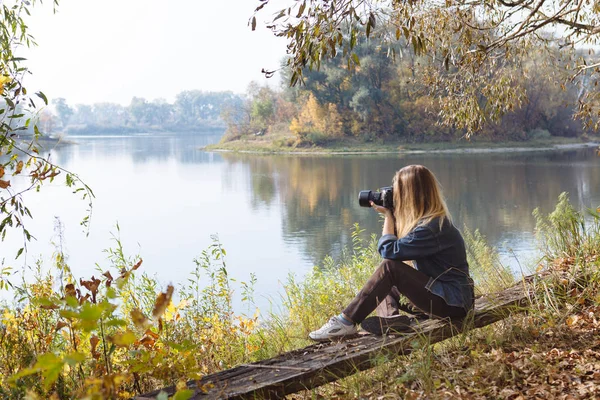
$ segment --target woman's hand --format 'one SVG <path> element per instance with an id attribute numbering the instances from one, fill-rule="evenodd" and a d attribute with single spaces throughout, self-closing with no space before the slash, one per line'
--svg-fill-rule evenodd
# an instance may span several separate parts
<path id="1" fill-rule="evenodd" d="M 382 214 L 385 214 L 386 217 L 393 217 L 393 215 L 392 210 L 389 209 L 385 207 L 377 205 L 372 201 L 370 201 L 370 204 L 373 209 Z"/>
<path id="2" fill-rule="evenodd" d="M 383 230 L 382 235 L 395 234 L 395 220 L 393 212 L 389 209 L 385 207 L 374 204 L 372 201 L 370 203 L 372 208 L 376 210 L 377 212 L 385 215 L 385 218 L 383 226 Z"/>

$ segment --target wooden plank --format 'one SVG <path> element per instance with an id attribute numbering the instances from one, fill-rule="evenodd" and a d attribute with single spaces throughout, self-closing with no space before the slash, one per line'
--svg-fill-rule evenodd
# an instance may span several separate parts
<path id="1" fill-rule="evenodd" d="M 446 339 L 466 330 L 482 327 L 505 318 L 512 313 L 524 310 L 532 293 L 537 275 L 525 278 L 519 283 L 501 292 L 476 299 L 473 317 L 465 321 L 427 320 L 418 324 L 414 333 L 381 336 L 363 335 L 358 338 L 333 342 L 315 344 L 304 348 L 285 353 L 273 358 L 250 364 L 246 364 L 227 370 L 205 376 L 201 381 L 188 381 L 188 388 L 195 390 L 194 399 L 244 399 L 263 398 L 267 399 L 280 398 L 288 394 L 317 387 L 372 367 L 381 360 L 381 356 L 405 355 L 410 353 L 415 339 L 427 337 L 432 344 Z M 172 396 L 175 391 L 175 387 L 168 387 L 137 397 L 138 400 L 153 399 L 161 390 Z M 201 387 L 208 388 L 205 393 Z"/>

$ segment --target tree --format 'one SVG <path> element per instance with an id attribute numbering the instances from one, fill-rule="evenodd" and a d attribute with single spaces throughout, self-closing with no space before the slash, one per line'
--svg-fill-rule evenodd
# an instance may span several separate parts
<path id="1" fill-rule="evenodd" d="M 275 110 L 275 93 L 267 86 L 258 88 L 254 94 L 252 91 L 252 85 L 250 85 L 249 92 L 251 102 L 250 119 L 250 124 L 258 130 L 265 129 L 271 123 Z"/>
<path id="2" fill-rule="evenodd" d="M 93 113 L 93 123 L 102 126 L 122 127 L 127 125 L 130 119 L 130 114 L 126 108 L 118 104 L 105 102 L 101 103 L 97 103 L 93 105 L 93 109 L 89 110 Z"/>
<path id="3" fill-rule="evenodd" d="M 319 70 L 323 61 L 342 53 L 350 70 L 361 63 L 355 51 L 358 44 L 375 36 L 385 43 L 390 59 L 400 56 L 393 44 L 403 39 L 410 44 L 414 53 L 423 58 L 418 77 L 427 85 L 430 95 L 444 99 L 440 116 L 445 124 L 466 129 L 468 135 L 479 131 L 489 120 L 498 121 L 502 115 L 525 104 L 529 98 L 525 82 L 537 75 L 538 71 L 527 66 L 531 49 L 541 48 L 549 52 L 558 52 L 557 58 L 546 59 L 552 73 L 546 77 L 549 82 L 560 84 L 575 82 L 580 87 L 580 96 L 571 106 L 574 115 L 585 120 L 587 127 L 600 128 L 600 92 L 595 90 L 600 72 L 600 60 L 591 49 L 598 44 L 600 37 L 600 8 L 597 3 L 584 0 L 486 0 L 477 2 L 466 0 L 403 1 L 395 0 L 297 0 L 291 7 L 281 10 L 268 25 L 275 35 L 287 38 L 289 55 L 287 66 L 291 69 L 290 84 L 294 85 L 302 81 L 307 70 Z M 260 11 L 271 0 L 263 0 L 256 10 Z M 256 13 L 251 20 L 252 28 L 256 27 Z"/>
<path id="4" fill-rule="evenodd" d="M 57 98 L 53 103 L 57 113 L 57 115 L 62 125 L 63 129 L 66 127 L 70 119 L 74 115 L 74 110 L 67 104 L 65 98 Z"/>
<path id="5" fill-rule="evenodd" d="M 0 29 L 0 97 L 0 155 L 4 156 L 0 160 L 0 238 L 4 240 L 9 228 L 18 228 L 22 231 L 24 244 L 17 254 L 17 258 L 33 235 L 26 228 L 26 219 L 31 218 L 32 214 L 23 199 L 23 194 L 33 189 L 39 190 L 45 182 L 53 181 L 59 176 L 64 177 L 66 185 L 74 188 L 76 192 L 82 192 L 85 198 L 91 199 L 93 192 L 75 175 L 54 164 L 40 154 L 36 141 L 43 133 L 37 125 L 34 118 L 28 116 L 36 114 L 37 107 L 48 103 L 45 93 L 37 92 L 31 95 L 23 84 L 23 79 L 29 72 L 24 63 L 25 59 L 16 54 L 19 48 L 35 46 L 34 38 L 30 35 L 25 18 L 30 15 L 30 9 L 39 2 L 35 0 L 28 1 L 10 0 L 0 4 L 1 13 L 0 18 L 2 29 Z M 25 140 L 19 138 L 19 133 L 31 129 L 35 133 L 35 140 Z M 26 184 L 15 183 L 15 175 L 27 175 Z M 89 220 L 89 215 L 82 222 L 85 226 Z M 54 1 L 55 7 L 59 1 Z"/>

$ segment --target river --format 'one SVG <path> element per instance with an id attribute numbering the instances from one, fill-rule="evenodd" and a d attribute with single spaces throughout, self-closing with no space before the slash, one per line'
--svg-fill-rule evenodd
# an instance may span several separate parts
<path id="1" fill-rule="evenodd" d="M 30 277 L 36 261 L 42 259 L 45 266 L 59 241 L 55 222 L 60 220 L 63 227 L 62 244 L 75 277 L 88 277 L 108 267 L 106 249 L 115 245 L 114 236 L 119 236 L 127 254 L 144 258 L 142 270 L 164 283 L 184 284 L 194 266 L 193 259 L 211 244 L 211 235 L 217 235 L 227 252 L 227 264 L 230 276 L 240 281 L 248 281 L 251 272 L 256 274 L 256 304 L 263 310 L 279 306 L 283 283 L 290 272 L 302 276 L 327 255 L 335 256 L 350 243 L 353 224 L 358 222 L 366 234 L 380 234 L 381 223 L 372 209 L 358 207 L 358 191 L 389 185 L 395 171 L 408 164 L 424 164 L 435 173 L 442 185 L 456 225 L 460 228 L 479 229 L 500 252 L 503 261 L 516 272 L 536 262 L 533 209 L 539 206 L 544 213 L 552 210 L 560 193 L 567 190 L 573 203 L 580 208 L 600 206 L 600 159 L 592 149 L 519 153 L 376 155 L 265 155 L 203 152 L 200 147 L 218 140 L 218 134 L 147 134 L 122 137 L 100 136 L 68 137 L 77 144 L 60 146 L 50 151 L 51 159 L 60 165 L 79 174 L 95 193 L 90 231 L 87 237 L 79 223 L 85 215 L 87 204 L 62 185 L 50 184 L 39 193 L 28 193 L 25 198 L 34 216 L 27 226 L 37 239 L 28 245 L 26 256 L 14 261 L 14 255 L 23 242 L 14 230 L 0 246 L 5 266 L 10 266 Z M 17 283 L 20 275 L 10 278 Z"/>

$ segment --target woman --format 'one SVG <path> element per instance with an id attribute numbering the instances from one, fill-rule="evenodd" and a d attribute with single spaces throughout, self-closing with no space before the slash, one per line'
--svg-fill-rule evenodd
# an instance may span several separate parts
<path id="1" fill-rule="evenodd" d="M 384 259 L 356 297 L 341 314 L 333 317 L 321 328 L 308 334 L 310 338 L 317 341 L 352 335 L 357 332 L 357 327 L 376 307 L 389 306 L 395 303 L 399 294 L 404 295 L 412 305 L 429 316 L 457 318 L 464 317 L 474 305 L 473 282 L 470 277 L 464 242 L 460 233 L 453 225 L 437 179 L 426 167 L 419 165 L 409 165 L 396 172 L 393 181 L 393 195 L 394 211 L 371 203 L 371 207 L 385 215 L 382 236 L 378 243 L 378 251 Z M 363 328 L 374 333 L 386 333 L 386 327 L 397 325 L 399 317 L 369 319 L 370 324 L 363 323 Z M 413 260 L 414 268 L 402 261 Z M 374 326 L 379 325 L 379 332 Z"/>

